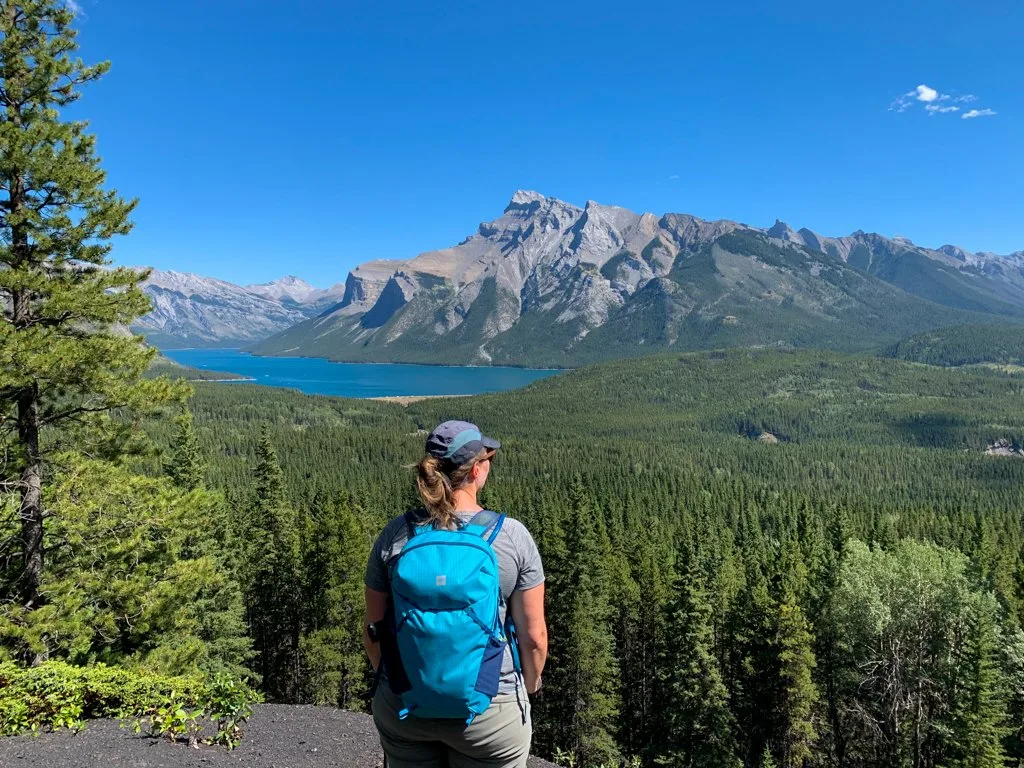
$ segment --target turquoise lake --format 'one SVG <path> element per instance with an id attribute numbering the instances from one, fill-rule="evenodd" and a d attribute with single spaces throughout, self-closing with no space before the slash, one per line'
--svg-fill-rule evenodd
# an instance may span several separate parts
<path id="1" fill-rule="evenodd" d="M 162 354 L 178 363 L 200 369 L 233 373 L 253 380 L 248 383 L 296 389 L 305 393 L 357 398 L 410 395 L 470 395 L 514 389 L 555 374 L 560 371 L 498 367 L 473 367 L 384 364 L 340 363 L 315 358 L 255 356 L 235 349 L 161 349 Z"/>

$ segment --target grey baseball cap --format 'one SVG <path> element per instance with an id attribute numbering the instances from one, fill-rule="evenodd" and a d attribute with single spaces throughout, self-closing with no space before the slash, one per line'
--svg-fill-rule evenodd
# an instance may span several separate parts
<path id="1" fill-rule="evenodd" d="M 457 420 L 449 420 L 438 425 L 428 437 L 425 447 L 426 453 L 443 460 L 453 467 L 458 467 L 470 460 L 483 450 L 494 451 L 501 447 L 498 440 L 485 436 L 475 424 Z"/>

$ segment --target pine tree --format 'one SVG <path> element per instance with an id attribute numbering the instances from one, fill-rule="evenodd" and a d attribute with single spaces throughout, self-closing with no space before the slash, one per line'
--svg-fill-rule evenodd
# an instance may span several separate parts
<path id="1" fill-rule="evenodd" d="M 85 122 L 62 120 L 60 110 L 78 99 L 80 87 L 97 80 L 110 68 L 106 62 L 88 67 L 70 55 L 77 49 L 72 13 L 62 0 L 0 0 L 0 239 L 0 351 L 0 412 L 16 426 L 14 462 L 3 473 L 19 487 L 21 532 L 17 541 L 22 565 L 15 586 L 23 606 L 31 611 L 45 602 L 39 588 L 44 576 L 44 523 L 43 492 L 46 458 L 76 437 L 88 436 L 92 456 L 108 455 L 132 446 L 133 420 L 112 421 L 106 416 L 112 409 L 145 410 L 184 396 L 187 387 L 159 379 L 140 379 L 156 352 L 143 346 L 141 339 L 118 331 L 150 308 L 139 284 L 146 273 L 123 268 L 107 269 L 111 237 L 130 232 L 129 214 L 136 204 L 103 187 L 105 178 Z"/>
<path id="2" fill-rule="evenodd" d="M 675 598 L 671 604 L 666 641 L 657 665 L 661 672 L 660 743 L 654 744 L 658 763 L 681 768 L 721 768 L 739 764 L 733 737 L 734 722 L 728 706 L 727 693 L 714 651 L 710 620 L 710 607 L 707 602 L 701 574 L 690 557 L 684 557 L 688 562 L 685 570 L 675 583 Z"/>
<path id="3" fill-rule="evenodd" d="M 328 704 L 350 709 L 359 709 L 367 689 L 367 672 L 369 668 L 362 645 L 363 613 L 363 590 L 362 575 L 369 552 L 370 540 L 347 498 L 330 499 L 320 494 L 312 503 L 309 537 L 303 560 L 303 636 L 301 642 L 303 700 L 315 704 Z"/>
<path id="4" fill-rule="evenodd" d="M 552 756 L 568 742 L 567 723 L 562 716 L 563 708 L 569 700 L 570 646 L 568 642 L 571 623 L 569 596 L 566 587 L 571 560 L 566 544 L 566 537 L 555 507 L 539 494 L 532 505 L 537 524 L 533 531 L 545 569 L 545 609 L 549 638 L 549 654 L 544 673 L 544 685 L 542 694 L 534 705 L 534 745 L 541 753 Z"/>
<path id="5" fill-rule="evenodd" d="M 996 613 L 995 601 L 988 595 L 975 596 L 967 621 L 967 634 L 959 666 L 964 684 L 953 700 L 953 718 L 952 737 L 954 758 L 948 763 L 952 768 L 1000 768 L 1006 763 L 1001 741 L 1011 731 L 1007 726 L 1007 692 L 1001 677 L 997 655 L 997 630 L 994 618 Z"/>
<path id="6" fill-rule="evenodd" d="M 661 686 L 658 658 L 666 636 L 666 606 L 670 598 L 674 581 L 673 561 L 667 527 L 647 519 L 637 520 L 631 538 L 624 547 L 631 560 L 632 575 L 618 591 L 620 625 L 617 636 L 621 686 L 621 742 L 627 754 L 640 754 L 648 749 L 655 739 L 658 726 L 656 695 Z"/>
<path id="7" fill-rule="evenodd" d="M 164 464 L 165 472 L 177 486 L 186 490 L 193 490 L 203 487 L 206 470 L 206 465 L 200 450 L 191 412 L 187 408 L 175 419 L 178 431 L 174 441 L 172 457 Z"/>
<path id="8" fill-rule="evenodd" d="M 0 608 L 0 655 L 33 658 L 45 653 L 81 665 L 100 662 L 141 666 L 175 675 L 200 670 L 242 672 L 250 654 L 237 585 L 224 573 L 211 545 L 208 522 L 220 500 L 215 493 L 203 490 L 184 492 L 163 478 L 134 476 L 123 465 L 66 454 L 44 498 L 53 517 L 49 535 L 62 546 L 52 548 L 42 587 L 51 596 L 44 610 L 9 612 L 10 604 Z"/>
<path id="9" fill-rule="evenodd" d="M 732 663 L 735 677 L 734 688 L 730 692 L 730 699 L 744 743 L 739 746 L 747 764 L 756 764 L 776 733 L 775 700 L 779 684 L 778 659 L 774 642 L 778 607 L 770 594 L 767 585 L 759 575 L 749 575 L 757 566 L 749 565 L 748 570 L 748 582 L 741 594 L 734 620 L 738 626 L 734 642 Z"/>
<path id="10" fill-rule="evenodd" d="M 286 502 L 283 474 L 265 424 L 261 429 L 254 471 L 253 499 L 245 530 L 241 533 L 246 550 L 243 580 L 245 587 L 247 618 L 257 657 L 257 670 L 261 676 L 263 689 L 273 701 L 294 702 L 298 695 L 298 650 L 301 614 L 300 555 L 295 523 L 295 513 Z"/>
<path id="11" fill-rule="evenodd" d="M 565 546 L 569 554 L 559 581 L 558 611 L 565 623 L 560 636 L 552 633 L 553 644 L 550 709 L 559 722 L 555 746 L 573 754 L 585 765 L 598 764 L 617 759 L 618 749 L 614 739 L 618 706 L 616 693 L 617 669 L 612 631 L 611 589 L 606 576 L 608 564 L 607 537 L 600 534 L 593 503 L 578 477 L 570 489 L 571 510 L 565 526 Z"/>
<path id="12" fill-rule="evenodd" d="M 780 684 L 777 698 L 772 709 L 777 713 L 780 725 L 778 736 L 781 768 L 801 768 L 812 756 L 812 746 L 817 736 L 812 720 L 812 710 L 817 701 L 817 692 L 812 680 L 812 673 L 815 663 L 812 647 L 813 639 L 806 620 L 792 594 L 785 596 L 778 608 L 777 631 L 775 642 L 778 657 Z"/>

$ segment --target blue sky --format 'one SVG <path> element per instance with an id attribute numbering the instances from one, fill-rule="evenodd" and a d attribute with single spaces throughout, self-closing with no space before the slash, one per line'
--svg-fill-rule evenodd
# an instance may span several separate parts
<path id="1" fill-rule="evenodd" d="M 403 258 L 456 243 L 501 212 L 514 190 L 526 187 L 582 205 L 588 198 L 641 211 L 682 212 L 769 227 L 776 217 L 832 236 L 858 229 L 903 235 L 929 247 L 951 242 L 973 250 L 1007 252 L 1024 248 L 1024 67 L 1018 57 L 1024 9 L 1021 2 L 718 2 L 705 4 L 628 2 L 339 2 L 332 0 L 180 0 L 175 3 L 79 0 L 82 58 L 112 60 L 112 73 L 85 91 L 73 114 L 90 119 L 112 187 L 141 199 L 133 234 L 116 242 L 115 261 L 192 271 L 241 283 L 260 282 L 292 272 L 320 286 L 343 280 L 351 267 L 370 258 Z M 965 119 L 971 110 L 996 112 Z"/>

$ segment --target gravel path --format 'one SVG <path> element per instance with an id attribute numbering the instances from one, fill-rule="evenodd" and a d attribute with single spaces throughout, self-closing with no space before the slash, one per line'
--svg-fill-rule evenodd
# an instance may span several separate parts
<path id="1" fill-rule="evenodd" d="M 86 729 L 76 735 L 66 730 L 55 733 L 0 739 L 0 766 L 7 768 L 34 766 L 50 768 L 216 768 L 223 766 L 260 768 L 381 768 L 382 754 L 373 721 L 369 716 L 325 707 L 270 705 L 257 705 L 245 728 L 242 745 L 230 752 L 222 747 L 203 746 L 198 750 L 136 734 L 112 720 L 90 721 Z M 531 757 L 530 768 L 555 768 L 549 763 Z"/>

